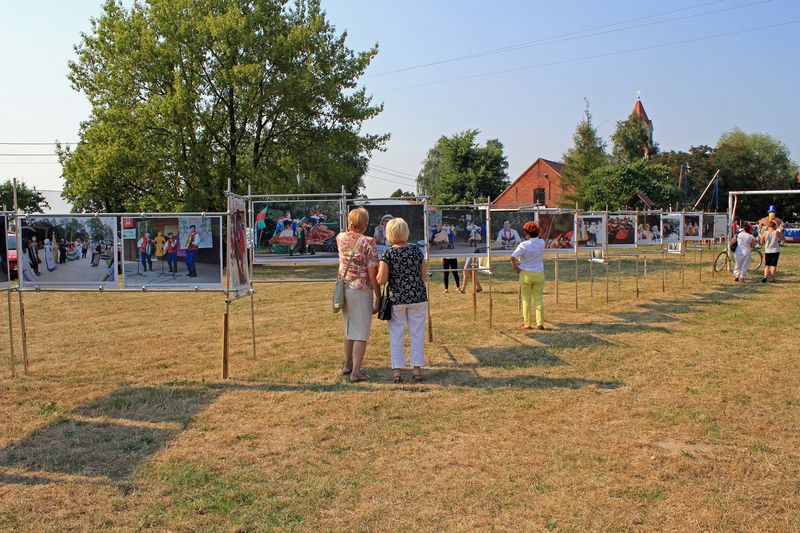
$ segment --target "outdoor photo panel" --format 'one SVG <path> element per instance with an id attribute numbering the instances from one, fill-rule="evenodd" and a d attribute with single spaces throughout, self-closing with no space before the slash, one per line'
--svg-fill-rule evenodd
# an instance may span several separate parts
<path id="1" fill-rule="evenodd" d="M 660 245 L 662 242 L 661 217 L 661 212 L 642 212 L 638 214 L 637 227 L 637 245 Z"/>
<path id="2" fill-rule="evenodd" d="M 608 216 L 607 232 L 608 246 L 618 248 L 632 248 L 636 246 L 636 214 L 616 214 Z"/>
<path id="3" fill-rule="evenodd" d="M 681 237 L 683 232 L 682 225 L 683 217 L 681 213 L 664 213 L 662 216 L 662 235 L 663 243 L 680 243 L 683 241 Z"/>
<path id="4" fill-rule="evenodd" d="M 685 213 L 683 217 L 683 239 L 689 241 L 701 240 L 702 236 L 702 213 Z"/>
<path id="5" fill-rule="evenodd" d="M 577 247 L 582 250 L 602 249 L 606 242 L 606 219 L 605 214 L 589 214 L 578 216 L 577 240 Z"/>
<path id="6" fill-rule="evenodd" d="M 122 225 L 123 284 L 125 288 L 169 289 L 222 289 L 222 271 L 221 216 L 181 216 L 152 218 L 123 217 Z"/>
<path id="7" fill-rule="evenodd" d="M 714 216 L 714 238 L 718 240 L 727 238 L 728 233 L 727 214 L 723 214 L 715 213 Z"/>
<path id="8" fill-rule="evenodd" d="M 254 243 L 255 249 L 254 262 L 258 264 L 274 264 L 285 263 L 324 262 L 334 263 L 338 261 L 338 254 L 335 237 L 341 231 L 341 204 L 339 198 L 326 200 L 256 201 L 252 202 L 254 226 Z"/>
<path id="9" fill-rule="evenodd" d="M 426 245 L 425 232 L 425 221 L 424 204 L 420 203 L 401 202 L 397 203 L 379 201 L 374 202 L 366 201 L 356 201 L 350 203 L 349 209 L 360 207 L 365 208 L 369 215 L 369 224 L 365 234 L 375 239 L 376 244 L 379 255 L 392 245 L 385 238 L 385 224 L 393 218 L 403 218 L 408 225 L 410 233 L 409 235 L 408 244 L 419 248 L 424 254 Z"/>
<path id="10" fill-rule="evenodd" d="M 523 226 L 527 221 L 536 221 L 536 214 L 535 210 L 499 210 L 491 209 L 491 226 L 489 234 L 489 243 L 492 249 L 492 255 L 510 255 L 518 245 L 524 238 Z"/>
<path id="11" fill-rule="evenodd" d="M 118 273 L 117 253 L 117 218 L 82 215 L 37 215 L 20 219 L 18 238 L 20 242 L 21 256 L 18 260 L 20 284 L 23 288 L 32 287 L 40 289 L 55 288 L 91 288 L 118 289 L 117 277 Z"/>
<path id="12" fill-rule="evenodd" d="M 430 245 L 429 257 L 465 257 L 480 253 L 487 253 L 487 243 L 486 209 L 472 208 L 446 208 L 440 209 L 435 206 L 429 206 L 427 211 L 428 221 L 428 241 Z"/>
<path id="13" fill-rule="evenodd" d="M 576 215 L 572 212 L 566 213 L 538 211 L 539 237 L 545 241 L 545 250 L 554 252 L 575 253 L 574 241 L 576 221 Z"/>
<path id="14" fill-rule="evenodd" d="M 10 288 L 10 280 L 11 274 L 16 265 L 16 236 L 8 234 L 8 217 L 4 214 L 0 216 L 0 222 L 2 233 L 5 237 L 0 244 L 0 290 Z"/>
<path id="15" fill-rule="evenodd" d="M 702 213 L 702 228 L 701 235 L 702 239 L 710 240 L 714 238 L 714 213 Z"/>
<path id="16" fill-rule="evenodd" d="M 227 245 L 230 262 L 228 266 L 230 273 L 231 289 L 237 298 L 243 296 L 249 295 L 251 291 L 251 285 L 247 252 L 247 213 L 245 199 L 230 195 L 228 204 L 229 208 L 227 235 Z"/>

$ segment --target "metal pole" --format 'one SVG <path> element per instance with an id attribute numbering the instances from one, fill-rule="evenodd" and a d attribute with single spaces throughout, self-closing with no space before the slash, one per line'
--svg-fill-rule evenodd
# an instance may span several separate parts
<path id="1" fill-rule="evenodd" d="M 427 197 L 423 201 L 423 226 L 425 245 L 425 255 L 424 260 L 427 268 L 429 266 L 430 254 L 429 256 L 430 248 L 430 244 L 428 241 L 429 229 L 427 211 L 428 208 L 427 203 Z M 431 295 L 430 286 L 431 276 L 428 274 L 427 285 L 428 302 L 427 311 L 428 341 L 433 343 L 433 329 L 431 307 Z"/>
<path id="2" fill-rule="evenodd" d="M 472 277 L 472 286 L 473 322 L 477 322 L 477 290 L 476 286 L 477 274 L 476 265 L 473 263 L 471 275 Z"/>
<path id="3" fill-rule="evenodd" d="M 13 334 L 13 328 L 12 303 L 11 290 L 7 291 L 8 313 L 9 339 L 10 345 L 10 356 L 11 374 L 12 378 L 16 378 L 16 369 L 15 350 Z M 18 272 L 22 272 L 19 266 L 19 258 L 18 261 Z"/>
<path id="4" fill-rule="evenodd" d="M 492 259 L 490 241 L 491 203 L 491 197 L 487 197 L 486 216 L 486 222 L 485 241 L 487 249 L 487 264 L 489 271 L 489 293 L 488 326 L 491 330 L 493 322 L 493 298 L 492 279 L 494 276 L 492 269 Z"/>
<path id="5" fill-rule="evenodd" d="M 222 379 L 228 379 L 229 375 L 229 332 L 230 300 L 231 278 L 231 249 L 230 245 L 231 241 L 230 235 L 231 231 L 231 200 L 228 196 L 227 207 L 228 213 L 226 223 L 226 238 L 227 242 L 226 251 L 226 259 L 225 280 L 226 294 L 224 306 L 222 325 L 222 337 L 221 339 L 222 345 L 221 375 Z M 228 193 L 231 189 L 231 178 L 228 178 Z"/>
<path id="6" fill-rule="evenodd" d="M 255 236 L 254 217 L 252 202 L 248 199 L 247 204 L 248 213 L 247 217 L 249 222 L 250 230 L 249 262 L 250 272 L 250 279 L 252 280 L 254 273 Z M 257 360 L 257 355 L 256 334 L 255 321 L 254 290 L 252 288 L 252 282 L 251 280 L 250 303 L 251 325 L 252 349 L 253 359 Z M 248 186 L 248 198 L 250 197 L 252 192 L 250 183 Z"/>
<path id="7" fill-rule="evenodd" d="M 21 238 L 22 234 L 20 216 L 18 208 L 17 189 L 17 181 L 15 177 L 12 181 L 13 207 L 17 232 L 17 252 L 18 282 L 23 274 L 23 270 L 22 266 L 23 256 L 21 252 Z M 26 328 L 23 296 L 21 291 L 18 291 L 21 334 L 23 353 L 24 374 L 29 375 L 29 359 Z"/>

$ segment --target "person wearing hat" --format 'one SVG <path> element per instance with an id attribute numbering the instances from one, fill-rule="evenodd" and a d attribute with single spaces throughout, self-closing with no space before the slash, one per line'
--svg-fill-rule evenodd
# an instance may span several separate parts
<path id="1" fill-rule="evenodd" d="M 767 216 L 760 219 L 758 223 L 759 231 L 762 234 L 768 231 L 768 226 L 769 222 L 775 222 L 777 231 L 782 231 L 783 225 L 783 221 L 776 216 L 776 209 L 774 205 L 770 205 Z"/>
<path id="2" fill-rule="evenodd" d="M 386 237 L 386 224 L 394 218 L 393 215 L 386 213 L 381 219 L 381 223 L 375 228 L 373 236 L 376 245 L 381 246 L 391 246 L 391 243 L 387 242 Z"/>
<path id="3" fill-rule="evenodd" d="M 532 329 L 531 300 L 533 299 L 535 306 L 536 329 L 544 330 L 544 307 L 543 303 L 544 269 L 543 261 L 545 250 L 545 241 L 539 238 L 539 225 L 533 221 L 529 221 L 524 224 L 523 229 L 526 240 L 520 243 L 512 253 L 511 258 L 512 267 L 519 276 L 519 280 L 522 302 L 522 323 L 519 328 L 526 330 Z"/>
<path id="4" fill-rule="evenodd" d="M 778 230 L 778 226 L 774 219 L 767 223 L 767 229 L 760 234 L 759 241 L 764 250 L 765 265 L 764 268 L 764 275 L 761 281 L 765 283 L 769 280 L 774 283 L 776 270 L 780 253 L 780 246 L 784 241 L 784 237 L 782 231 Z"/>
<path id="5" fill-rule="evenodd" d="M 169 273 L 177 273 L 178 269 L 177 264 L 177 258 L 179 247 L 179 241 L 178 237 L 169 231 L 165 245 L 166 256 L 168 264 Z"/>

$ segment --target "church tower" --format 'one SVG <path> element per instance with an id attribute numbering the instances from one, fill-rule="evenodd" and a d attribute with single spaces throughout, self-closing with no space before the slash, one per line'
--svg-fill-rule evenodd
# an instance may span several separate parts
<path id="1" fill-rule="evenodd" d="M 648 160 L 650 156 L 649 147 L 654 145 L 653 140 L 653 122 L 649 118 L 644 108 L 640 98 L 638 96 L 633 108 L 632 113 L 641 117 L 648 131 L 648 144 L 645 148 L 644 158 Z"/>

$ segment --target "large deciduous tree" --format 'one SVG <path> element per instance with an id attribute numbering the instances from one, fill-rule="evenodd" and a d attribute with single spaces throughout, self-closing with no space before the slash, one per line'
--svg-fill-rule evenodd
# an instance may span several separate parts
<path id="1" fill-rule="evenodd" d="M 371 151 L 384 147 L 387 136 L 361 133 L 362 123 L 380 113 L 382 106 L 376 105 L 357 82 L 377 52 L 377 46 L 358 54 L 346 46 L 346 33 L 337 34 L 320 7 L 319 0 L 191 0 L 148 0 L 125 9 L 120 1 L 108 0 L 99 19 L 92 21 L 92 29 L 76 47 L 77 59 L 70 63 L 70 79 L 74 88 L 85 93 L 92 107 L 91 118 L 81 125 L 79 145 L 74 149 L 58 147 L 66 182 L 64 194 L 78 209 L 97 210 L 222 210 L 228 178 L 236 192 L 277 193 L 338 192 L 343 184 L 350 193 L 358 193 Z"/>
<path id="2" fill-rule="evenodd" d="M 612 136 L 612 156 L 615 163 L 620 164 L 626 164 L 651 157 L 658 153 L 658 145 L 652 140 L 652 130 L 645 121 L 643 117 L 633 111 L 626 120 L 617 122 L 617 126 Z"/>
<path id="3" fill-rule="evenodd" d="M 587 204 L 583 194 L 585 179 L 592 171 L 609 163 L 609 157 L 606 151 L 606 144 L 592 123 L 592 118 L 587 101 L 583 120 L 578 124 L 573 135 L 573 145 L 563 156 L 564 167 L 561 177 L 562 184 L 572 187 L 574 192 L 565 194 L 564 197 L 568 204 L 573 206 L 576 201 L 581 206 Z"/>
<path id="4" fill-rule="evenodd" d="M 503 154 L 503 144 L 497 139 L 489 139 L 483 147 L 476 142 L 479 130 L 468 130 L 448 137 L 443 135 L 428 153 L 417 179 L 418 194 L 430 196 L 433 204 L 467 204 L 497 197 L 507 186 L 509 182 L 507 172 L 508 164 L 507 157 Z"/>
<path id="5" fill-rule="evenodd" d="M 648 164 L 642 160 L 633 163 L 608 165 L 594 170 L 585 180 L 583 193 L 588 209 L 599 210 L 607 209 L 614 210 L 624 209 L 628 201 L 638 192 L 644 193 L 652 199 L 658 207 L 667 208 L 676 201 L 679 191 L 672 178 L 670 168 L 664 165 L 656 164 Z"/>

